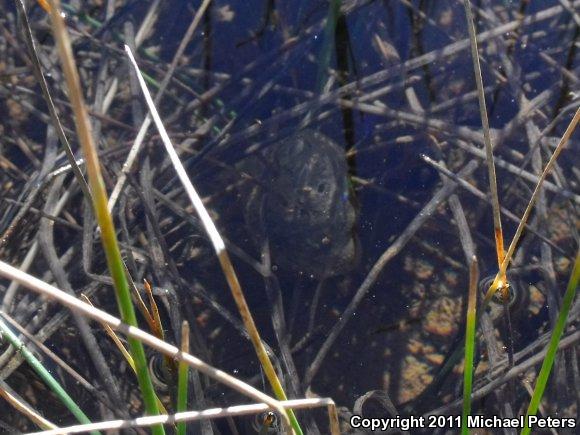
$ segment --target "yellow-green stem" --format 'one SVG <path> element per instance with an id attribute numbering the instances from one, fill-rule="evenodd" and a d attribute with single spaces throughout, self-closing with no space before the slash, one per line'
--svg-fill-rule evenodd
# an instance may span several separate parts
<path id="1" fill-rule="evenodd" d="M 188 383 L 189 366 L 181 360 L 178 365 L 178 382 L 176 412 L 178 413 L 186 411 L 187 407 Z M 181 336 L 181 351 L 185 353 L 189 353 L 189 326 L 186 320 L 182 323 Z M 177 423 L 177 435 L 186 435 L 186 423 L 182 421 Z"/>
<path id="2" fill-rule="evenodd" d="M 98 156 L 93 140 L 89 118 L 82 94 L 78 72 L 73 57 L 71 45 L 60 8 L 60 0 L 50 0 L 50 14 L 53 30 L 67 85 L 72 108 L 75 116 L 75 125 L 86 160 L 86 165 L 95 213 L 101 232 L 101 239 L 105 252 L 108 266 L 116 291 L 116 297 L 123 322 L 133 326 L 138 326 L 130 295 L 128 284 L 112 218 L 107 209 L 107 196 L 100 168 Z M 142 393 L 146 411 L 150 415 L 159 415 L 159 410 L 155 394 L 149 373 L 144 348 L 140 341 L 133 338 L 128 338 L 129 347 L 136 366 L 138 382 Z M 165 435 L 163 425 L 157 425 L 152 428 L 154 435 Z"/>
<path id="3" fill-rule="evenodd" d="M 574 299 L 580 278 L 580 249 L 579 247 L 576 257 L 573 270 L 565 293 L 561 309 L 559 314 L 551 337 L 546 356 L 544 360 L 538 376 L 535 388 L 527 410 L 524 422 L 525 425 L 521 433 L 523 435 L 530 435 L 531 429 L 528 424 L 528 417 L 536 415 L 553 365 L 558 348 L 559 342 L 565 328 L 568 315 Z"/>
<path id="4" fill-rule="evenodd" d="M 277 399 L 283 401 L 288 400 L 285 392 L 272 363 L 262 342 L 239 283 L 228 255 L 227 251 L 223 250 L 217 255 L 233 295 L 244 324 L 254 346 L 255 351 L 267 378 Z M 297 435 L 304 435 L 298 421 L 292 409 L 287 409 L 286 412 L 291 425 Z"/>
<path id="5" fill-rule="evenodd" d="M 464 369 L 463 401 L 462 424 L 462 434 L 465 435 L 469 434 L 468 423 L 468 419 L 471 412 L 471 397 L 473 373 L 473 361 L 475 342 L 477 289 L 479 278 L 479 273 L 477 260 L 474 254 L 470 267 L 470 272 L 469 291 L 466 321 L 465 348 Z"/>

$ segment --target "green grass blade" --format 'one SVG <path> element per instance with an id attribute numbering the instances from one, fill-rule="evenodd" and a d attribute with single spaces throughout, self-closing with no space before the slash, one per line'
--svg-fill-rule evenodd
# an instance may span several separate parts
<path id="1" fill-rule="evenodd" d="M 0 320 L 0 337 L 4 338 L 19 352 L 34 371 L 55 394 L 61 402 L 75 417 L 81 424 L 90 424 L 91 421 L 53 376 L 46 370 L 42 364 L 4 322 L 1 318 Z M 101 432 L 92 431 L 91 435 L 99 435 Z"/>
<path id="2" fill-rule="evenodd" d="M 461 426 L 463 435 L 469 434 L 469 430 L 467 424 L 469 416 L 471 412 L 471 398 L 473 374 L 473 362 L 475 343 L 476 320 L 477 320 L 476 312 L 477 292 L 479 277 L 479 273 L 477 259 L 474 254 L 470 266 L 470 272 L 469 291 L 467 312 L 465 342 L 464 374 L 463 397 L 463 402 L 462 421 Z"/>
<path id="3" fill-rule="evenodd" d="M 189 366 L 181 360 L 178 364 L 178 378 L 177 401 L 176 412 L 178 413 L 186 411 L 187 407 L 188 385 Z M 182 343 L 181 348 L 181 352 L 189 353 L 189 326 L 186 320 L 182 323 L 181 338 Z M 186 422 L 179 422 L 177 425 L 177 435 L 186 435 Z"/>
<path id="4" fill-rule="evenodd" d="M 546 356 L 541 367 L 530 403 L 527 410 L 525 420 L 525 425 L 520 434 L 527 435 L 532 431 L 528 425 L 528 417 L 536 415 L 555 359 L 560 339 L 564 330 L 569 312 L 572 305 L 580 278 L 580 249 L 579 247 L 576 257 L 573 270 L 565 293 L 561 309 L 559 314 L 551 337 Z"/>
<path id="5" fill-rule="evenodd" d="M 86 161 L 86 166 L 93 199 L 93 206 L 101 232 L 101 240 L 106 256 L 107 263 L 114 285 L 117 302 L 123 321 L 132 326 L 138 326 L 123 263 L 116 237 L 116 233 L 112 218 L 107 207 L 108 200 L 100 167 L 98 155 L 94 143 L 88 114 L 82 93 L 78 71 L 73 57 L 71 45 L 61 12 L 60 0 L 50 0 L 51 9 L 50 14 L 52 27 L 69 93 L 69 98 L 75 115 L 74 120 L 79 139 Z M 128 343 L 136 368 L 138 381 L 143 397 L 144 406 L 148 415 L 159 415 L 159 411 L 157 399 L 149 373 L 144 348 L 141 342 L 129 336 Z M 152 434 L 157 435 L 164 435 L 165 431 L 162 425 L 152 427 Z"/>

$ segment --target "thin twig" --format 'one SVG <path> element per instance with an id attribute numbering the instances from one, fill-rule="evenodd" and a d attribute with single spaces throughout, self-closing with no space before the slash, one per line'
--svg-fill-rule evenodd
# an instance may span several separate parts
<path id="1" fill-rule="evenodd" d="M 464 4 L 470 41 L 471 52 L 478 95 L 480 114 L 482 123 L 490 189 L 494 224 L 494 232 L 496 244 L 496 252 L 498 263 L 498 267 L 502 263 L 504 256 L 504 245 L 499 202 L 493 152 L 493 146 L 491 140 L 490 129 L 485 100 L 485 95 L 477 44 L 477 40 L 470 0 L 464 0 Z M 502 276 L 503 282 L 506 277 Z"/>
<path id="2" fill-rule="evenodd" d="M 517 244 L 522 234 L 523 230 L 539 194 L 543 182 L 574 131 L 580 119 L 580 107 L 578 109 L 545 167 L 536 185 L 529 202 L 523 214 L 520 222 L 509 246 L 505 257 L 494 280 L 486 294 L 484 300 L 485 305 L 490 300 L 498 289 L 500 282 L 505 274 L 509 263 L 514 253 Z"/>
<path id="3" fill-rule="evenodd" d="M 17 411 L 23 414 L 35 424 L 42 429 L 49 430 L 59 428 L 54 424 L 46 419 L 27 404 L 21 400 L 16 396 L 2 386 L 3 382 L 0 385 L 0 396 Z"/>
<path id="4" fill-rule="evenodd" d="M 209 365 L 189 354 L 183 353 L 175 346 L 161 340 L 137 327 L 128 325 L 110 314 L 94 307 L 41 280 L 19 270 L 0 260 L 0 275 L 12 280 L 17 281 L 22 285 L 38 293 L 53 299 L 70 309 L 80 313 L 87 317 L 108 325 L 114 330 L 118 331 L 132 338 L 140 341 L 178 361 L 183 361 L 193 368 L 251 398 L 257 401 L 265 403 L 275 409 L 280 410 L 279 402 L 266 395 L 253 387 L 228 374 Z"/>
<path id="5" fill-rule="evenodd" d="M 125 44 L 125 49 L 136 73 L 151 114 L 176 172 L 189 198 L 200 218 L 213 246 L 245 326 L 249 334 L 260 362 L 275 393 L 280 400 L 286 400 L 286 396 L 273 366 L 264 347 L 239 283 L 238 279 L 225 248 L 225 244 L 201 199 L 191 182 L 173 146 L 165 128 L 152 100 L 138 66 L 129 47 Z M 287 421 L 288 425 L 293 427 L 295 431 L 301 433 L 296 419 L 292 411 L 281 412 Z"/>
<path id="6" fill-rule="evenodd" d="M 174 56 L 167 72 L 160 85 L 154 100 L 154 104 L 158 105 L 173 75 L 178 63 L 182 56 L 206 10 L 212 0 L 205 0 L 196 13 L 181 42 Z M 138 154 L 152 119 L 149 113 L 142 123 L 137 136 L 124 164 L 120 175 L 110 197 L 108 204 L 109 211 L 112 211 L 120 193 L 123 188 L 126 181 L 126 175 L 131 169 Z"/>
<path id="7" fill-rule="evenodd" d="M 395 257 L 429 217 L 433 214 L 439 204 L 445 200 L 453 192 L 457 185 L 453 182 L 444 183 L 444 185 L 422 209 L 404 231 L 389 247 L 380 257 L 373 266 L 356 292 L 351 301 L 340 317 L 338 321 L 328 335 L 325 341 L 307 370 L 304 382 L 306 386 L 310 385 L 314 377 L 320 368 L 324 359 L 340 333 L 346 324 L 350 319 L 367 292 L 375 282 L 386 265 L 391 259 Z M 478 162 L 472 160 L 459 172 L 463 176 L 467 176 L 473 172 L 478 167 Z"/>
<path id="8" fill-rule="evenodd" d="M 91 425 L 79 425 L 66 427 L 34 433 L 30 435 L 62 435 L 76 433 L 83 433 L 92 430 L 115 430 L 140 427 L 149 427 L 155 424 L 173 424 L 181 422 L 212 419 L 248 415 L 253 415 L 276 409 L 261 403 L 259 404 L 253 404 L 233 406 L 225 408 L 213 408 L 200 411 L 189 411 L 178 413 L 171 415 L 162 415 L 151 417 L 143 417 L 127 420 L 117 420 L 94 423 Z M 298 399 L 279 402 L 284 409 L 310 409 L 320 407 L 330 407 L 335 410 L 335 404 L 331 399 L 323 398 L 312 398 L 308 399 Z M 339 435 L 335 425 L 334 430 L 330 430 L 333 435 Z"/>
<path id="9" fill-rule="evenodd" d="M 79 167 L 76 162 L 75 157 L 62 126 L 59 118 L 45 78 L 42 72 L 41 66 L 37 51 L 36 46 L 24 4 L 23 0 L 17 0 L 16 5 L 20 16 L 24 24 L 24 33 L 30 53 L 33 71 L 38 82 L 47 105 L 48 110 L 54 127 L 68 159 L 74 174 L 86 199 L 90 202 L 91 194 L 87 183 Z"/>

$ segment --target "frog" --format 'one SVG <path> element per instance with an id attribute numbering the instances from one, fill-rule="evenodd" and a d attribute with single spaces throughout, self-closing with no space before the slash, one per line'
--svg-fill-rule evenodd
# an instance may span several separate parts
<path id="1" fill-rule="evenodd" d="M 326 135 L 312 129 L 304 129 L 270 145 L 251 157 L 244 160 L 243 169 L 255 181 L 249 192 L 243 196 L 245 221 L 255 243 L 260 246 L 266 238 L 269 244 L 273 265 L 284 270 L 319 279 L 345 274 L 357 266 L 359 255 L 359 242 L 355 229 L 357 214 L 344 150 Z"/>

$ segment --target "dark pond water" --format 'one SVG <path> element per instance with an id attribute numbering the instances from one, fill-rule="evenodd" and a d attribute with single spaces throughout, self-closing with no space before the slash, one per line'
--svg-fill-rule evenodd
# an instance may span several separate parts
<path id="1" fill-rule="evenodd" d="M 486 167 L 482 163 L 483 137 L 462 1 L 342 1 L 340 13 L 323 0 L 213 0 L 203 16 L 159 107 L 171 136 L 179 146 L 190 175 L 227 242 L 239 278 L 264 339 L 274 350 L 291 397 L 328 396 L 351 412 L 357 399 L 371 390 L 384 390 L 403 412 L 426 412 L 461 396 L 458 369 L 435 391 L 420 395 L 434 379 L 462 326 L 469 273 L 455 215 L 446 196 L 439 205 L 428 207 L 447 179 L 422 157 L 427 156 L 458 174 L 474 158 L 479 166 L 464 176 L 479 196 L 459 186 L 453 201 L 462 206 L 483 274 L 495 273 L 496 264 L 491 209 L 484 199 L 489 190 Z M 489 121 L 497 148 L 499 197 L 506 211 L 521 216 L 539 170 L 533 160 L 538 153 L 544 162 L 578 106 L 578 9 L 566 10 L 561 4 L 578 2 L 481 0 L 474 3 Z M 146 254 L 138 274 L 152 276 L 158 288 L 176 287 L 178 302 L 163 315 L 173 320 L 182 317 L 198 320 L 199 350 L 216 366 L 266 389 L 249 342 L 224 317 L 237 311 L 205 234 L 179 213 L 189 205 L 155 139 L 149 139 L 132 184 L 155 188 L 160 231 L 176 269 L 158 270 L 151 246 L 140 246 Z M 514 351 L 522 350 L 546 330 L 551 315 L 546 300 L 556 301 L 564 288 L 575 247 L 572 228 L 578 221 L 569 204 L 579 205 L 578 139 L 576 135 L 565 152 L 559 168 L 563 187 L 556 187 L 553 177 L 545 198 L 549 221 L 542 215 L 534 216 L 533 227 L 552 244 L 544 246 L 535 231 L 527 230 L 515 263 L 514 286 L 520 294 L 511 312 Z M 144 71 L 160 82 L 201 2 L 168 1 L 163 3 L 138 55 Z M 128 124 L 141 120 L 143 109 L 131 105 L 123 62 L 119 61 L 113 71 L 126 93 L 112 104 L 109 116 Z M 118 33 L 127 21 L 139 27 L 152 2 L 131 2 L 109 24 Z M 128 194 L 129 209 L 137 211 L 128 231 L 150 230 L 136 194 Z M 220 405 L 244 400 L 213 384 L 205 391 L 210 402 Z M 109 143 L 130 144 L 135 135 L 104 124 L 101 134 Z M 499 346 L 510 341 L 501 312 L 496 317 Z M 550 283 L 545 272 L 547 246 L 551 246 L 555 269 Z M 503 214 L 507 246 L 518 223 Z M 475 403 L 478 412 L 497 414 L 493 400 Z M 103 20 L 101 8 L 80 2 L 88 15 Z M 489 351 L 482 342 L 478 354 L 482 367 L 489 367 Z M 79 58 L 97 50 L 81 40 L 76 46 Z M 518 410 L 526 400 L 522 387 L 512 400 Z M 85 64 L 87 81 L 96 76 L 96 64 Z M 115 171 L 126 153 L 106 160 Z M 321 433 L 327 433 L 322 412 L 315 416 Z M 278 331 L 271 325 L 283 314 L 285 320 Z M 70 25 L 88 27 L 78 16 Z M 113 37 L 105 44 L 121 46 Z M 304 416 L 309 432 L 317 432 Z"/>
<path id="2" fill-rule="evenodd" d="M 198 142 L 202 153 L 188 162 L 200 190 L 216 199 L 210 203 L 226 236 L 258 259 L 257 233 L 269 240 L 275 274 L 278 278 L 285 309 L 290 349 L 308 334 L 307 342 L 292 355 L 302 382 L 315 356 L 379 257 L 396 241 L 400 250 L 383 268 L 349 316 L 345 329 L 336 338 L 311 382 L 312 391 L 351 408 L 355 399 L 371 389 L 386 389 L 398 405 L 413 400 L 433 378 L 461 324 L 467 272 L 459 238 L 449 207 L 442 204 L 409 240 L 398 238 L 442 184 L 436 170 L 421 159 L 422 153 L 442 161 L 456 172 L 471 158 L 464 146 L 482 147 L 479 113 L 463 8 L 458 1 L 385 2 L 373 1 L 345 2 L 333 29 L 328 28 L 329 3 L 309 1 L 215 2 L 201 27 L 206 41 L 191 44 L 189 61 L 209 74 L 195 84 L 197 92 L 219 89 L 198 113 L 217 118 L 213 131 Z M 502 137 L 498 142 L 499 156 L 517 166 L 529 164 L 530 146 L 525 128 L 541 128 L 576 97 L 577 84 L 568 80 L 562 67 L 572 71 L 579 66 L 576 51 L 572 46 L 578 31 L 569 13 L 556 13 L 557 2 L 520 2 L 488 1 L 477 3 L 481 13 L 476 24 L 481 37 L 482 68 L 491 126 Z M 287 213 L 309 213 L 313 206 L 295 199 L 305 175 L 311 183 L 336 183 L 342 190 L 343 169 L 330 175 L 308 165 L 307 157 L 277 151 L 296 140 L 296 132 L 307 129 L 324 134 L 340 149 L 349 174 L 349 206 L 356 207 L 357 220 L 354 232 L 360 251 L 356 257 L 344 254 L 354 262 L 322 280 L 326 260 L 320 245 L 327 238 L 330 251 L 344 247 L 339 241 L 352 229 L 339 213 L 328 213 L 321 233 L 311 220 L 294 220 Z M 533 341 L 548 315 L 535 286 L 543 287 L 541 273 L 520 273 L 521 305 L 512 313 L 516 350 Z M 490 208 L 482 200 L 459 191 L 484 272 L 492 273 L 494 262 Z M 271 310 L 261 277 L 238 260 L 239 271 L 257 317 L 270 343 L 276 343 L 269 318 Z M 190 8 L 185 5 L 166 10 L 162 18 L 165 32 L 158 35 L 162 56 L 169 60 L 189 22 Z M 501 202 L 518 216 L 530 191 L 519 182 L 517 174 L 498 170 Z M 249 347 L 233 338 L 227 338 L 220 363 L 249 377 L 257 368 L 242 350 Z M 249 185 L 260 190 L 259 201 L 248 201 L 247 187 L 216 195 L 224 186 L 224 175 L 217 161 L 250 175 Z M 531 238 L 519 264 L 537 264 L 538 240 Z M 489 191 L 483 167 L 470 178 L 484 193 Z M 227 292 L 216 268 L 209 269 L 216 280 L 206 285 L 214 291 Z M 530 100 L 540 104 L 539 112 L 529 116 L 522 107 Z M 281 200 L 287 212 L 272 211 L 272 196 Z M 515 222 L 505 219 L 506 238 L 513 234 Z M 239 176 L 229 173 L 226 184 L 240 182 Z M 252 207 L 253 223 L 248 229 L 247 207 Z M 261 227 L 257 216 L 276 222 Z M 271 170 L 256 169 L 255 158 Z M 453 382 L 443 385 L 447 394 L 453 391 Z M 284 177 L 297 180 L 295 185 L 279 181 Z M 195 261 L 191 263 L 193 276 L 199 273 Z M 563 169 L 570 172 L 572 165 L 563 162 Z M 557 136 L 563 124 L 548 135 Z M 431 404 L 441 403 L 439 398 L 430 397 Z M 180 132 L 192 133 L 185 124 Z"/>

